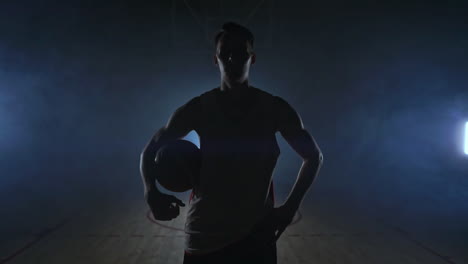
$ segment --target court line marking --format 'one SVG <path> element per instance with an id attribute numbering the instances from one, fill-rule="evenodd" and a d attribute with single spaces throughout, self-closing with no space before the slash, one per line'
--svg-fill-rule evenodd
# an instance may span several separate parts
<path id="1" fill-rule="evenodd" d="M 181 228 L 173 227 L 166 225 L 165 225 L 154 219 L 153 215 L 151 210 L 148 210 L 146 214 L 147 219 L 151 222 L 156 224 L 164 228 L 170 229 L 176 231 L 180 231 L 185 232 L 185 230 Z M 302 219 L 302 215 L 298 209 L 297 214 L 298 216 L 295 221 L 293 218 L 293 221 L 287 226 L 291 226 L 295 224 L 301 220 Z"/>
<path id="2" fill-rule="evenodd" d="M 385 232 L 358 232 L 354 233 L 320 233 L 298 234 L 282 234 L 282 236 L 295 237 L 352 237 L 377 236 L 385 235 Z M 97 238 L 97 237 L 101 238 L 130 237 L 136 238 L 155 237 L 184 237 L 184 235 L 158 234 L 151 235 L 151 234 L 147 235 L 141 234 L 89 234 L 84 236 L 88 237 Z"/>
<path id="3" fill-rule="evenodd" d="M 12 260 L 16 257 L 23 253 L 28 249 L 34 245 L 36 244 L 47 236 L 56 231 L 62 227 L 71 220 L 69 219 L 65 219 L 60 222 L 51 228 L 46 228 L 38 234 L 37 233 L 36 238 L 27 243 L 23 246 L 11 253 L 6 257 L 0 260 L 0 264 L 4 264 Z"/>
<path id="4" fill-rule="evenodd" d="M 412 237 L 408 232 L 401 228 L 397 226 L 392 225 L 384 221 L 384 220 L 380 218 L 376 220 L 378 221 L 389 227 L 397 232 L 401 236 L 417 245 L 419 247 L 443 260 L 447 263 L 453 264 L 457 264 L 456 262 L 452 260 L 450 256 L 446 256 L 439 253 L 435 250 L 430 247 L 425 245 L 421 242 Z"/>

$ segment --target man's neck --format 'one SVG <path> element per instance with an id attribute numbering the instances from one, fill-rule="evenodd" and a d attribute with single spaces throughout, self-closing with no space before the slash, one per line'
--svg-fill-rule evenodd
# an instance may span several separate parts
<path id="1" fill-rule="evenodd" d="M 242 91 L 249 88 L 249 83 L 247 78 L 244 82 L 240 83 L 230 83 L 224 80 L 223 79 L 221 83 L 220 90 L 223 92 L 232 93 L 232 92 L 236 93 L 237 92 Z"/>

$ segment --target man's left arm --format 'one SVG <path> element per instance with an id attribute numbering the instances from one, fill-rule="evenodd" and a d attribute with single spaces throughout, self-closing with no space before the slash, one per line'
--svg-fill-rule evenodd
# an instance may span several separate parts
<path id="1" fill-rule="evenodd" d="M 287 199 L 283 205 L 289 211 L 296 212 L 300 205 L 307 191 L 317 175 L 323 162 L 323 155 L 315 140 L 304 127 L 303 123 L 299 114 L 284 100 L 278 97 L 279 101 L 278 106 L 278 122 L 277 127 L 282 136 L 295 151 L 302 158 L 303 162 L 294 185 Z"/>

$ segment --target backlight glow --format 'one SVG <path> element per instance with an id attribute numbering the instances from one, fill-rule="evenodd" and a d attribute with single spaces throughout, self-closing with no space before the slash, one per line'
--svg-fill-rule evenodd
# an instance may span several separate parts
<path id="1" fill-rule="evenodd" d="M 465 139 L 464 150 L 465 154 L 467 154 L 468 156 L 468 122 L 466 122 L 465 127 Z"/>

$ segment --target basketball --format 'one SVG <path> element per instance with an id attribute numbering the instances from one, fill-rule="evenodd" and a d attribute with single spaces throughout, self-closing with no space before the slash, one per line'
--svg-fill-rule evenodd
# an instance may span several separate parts
<path id="1" fill-rule="evenodd" d="M 201 153 L 199 148 L 191 142 L 186 140 L 177 140 L 162 146 L 158 151 L 155 158 L 156 168 L 156 179 L 159 184 L 166 189 L 173 192 L 184 192 L 190 190 L 197 181 L 199 176 L 201 163 Z"/>

